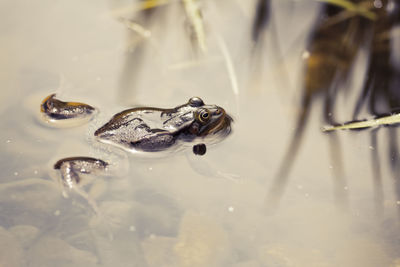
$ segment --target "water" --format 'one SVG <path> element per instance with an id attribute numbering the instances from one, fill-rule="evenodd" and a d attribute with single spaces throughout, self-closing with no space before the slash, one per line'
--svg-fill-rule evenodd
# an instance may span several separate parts
<path id="1" fill-rule="evenodd" d="M 203 13 L 208 47 L 207 57 L 193 50 L 187 37 L 188 25 L 179 3 L 171 4 L 157 10 L 154 20 L 148 24 L 152 34 L 146 45 L 138 44 L 137 36 L 115 17 L 131 17 L 130 1 L 91 1 L 76 3 L 65 1 L 43 1 L 36 3 L 3 0 L 0 4 L 1 22 L 0 116 L 3 126 L 0 135 L 0 179 L 0 266 L 349 266 L 400 266 L 399 208 L 400 204 L 385 152 L 380 151 L 382 177 L 381 186 L 373 179 L 371 164 L 371 148 L 369 132 L 340 132 L 344 172 L 339 182 L 334 174 L 340 166 L 330 157 L 330 137 L 322 133 L 318 104 L 311 115 L 305 137 L 278 205 L 270 205 L 268 196 L 295 124 L 299 92 L 300 58 L 308 30 L 318 10 L 318 3 L 272 2 L 274 36 L 269 30 L 260 62 L 249 57 L 252 19 L 255 1 L 205 1 Z M 163 158 L 140 158 L 105 148 L 93 141 L 91 133 L 115 113 L 132 104 L 166 107 L 182 104 L 193 95 L 201 96 L 206 103 L 217 104 L 225 108 L 234 118 L 233 134 L 221 143 L 208 149 L 204 157 L 195 156 L 190 151 Z M 121 169 L 111 177 L 96 177 L 84 189 L 99 211 L 95 214 L 92 204 L 72 191 L 66 199 L 51 166 L 59 159 L 67 156 L 92 156 L 119 161 Z M 61 98 L 85 102 L 95 106 L 101 111 L 98 117 L 87 125 L 71 129 L 57 129 L 44 126 L 37 118 L 40 100 L 56 91 Z M 377 142 L 383 147 L 387 145 L 387 134 L 380 130 Z M 251 76 L 254 71 L 260 71 L 263 76 Z M 341 113 L 346 114 L 350 109 L 344 108 Z M 139 16 L 138 22 L 146 20 Z"/>

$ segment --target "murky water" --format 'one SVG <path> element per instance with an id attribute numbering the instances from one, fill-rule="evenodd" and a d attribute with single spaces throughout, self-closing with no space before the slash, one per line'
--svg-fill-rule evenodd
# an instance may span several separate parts
<path id="1" fill-rule="evenodd" d="M 154 15 L 138 16 L 136 22 L 147 21 L 148 29 L 137 31 L 128 28 L 125 20 L 135 16 L 136 1 L 44 1 L 36 2 L 3 0 L 0 4 L 1 23 L 0 28 L 0 85 L 0 114 L 2 125 L 0 136 L 0 266 L 324 266 L 400 266 L 399 200 L 384 149 L 380 151 L 382 180 L 377 183 L 372 173 L 370 136 L 368 132 L 341 132 L 336 135 L 341 141 L 343 169 L 339 181 L 335 175 L 340 167 L 331 157 L 330 136 L 322 134 L 318 105 L 313 112 L 302 144 L 279 202 L 270 204 L 271 188 L 293 131 L 297 112 L 299 76 L 301 72 L 300 60 L 309 28 L 318 11 L 319 4 L 315 2 L 273 1 L 271 30 L 266 35 L 262 53 L 252 58 L 250 37 L 255 1 L 204 1 L 202 5 L 207 48 L 206 55 L 194 49 L 188 33 L 190 29 L 180 2 L 172 2 L 155 10 Z M 104 147 L 93 140 L 93 131 L 117 112 L 132 105 L 171 107 L 184 103 L 194 95 L 202 97 L 206 103 L 219 104 L 234 117 L 233 134 L 218 145 L 210 147 L 204 157 L 195 156 L 189 151 L 168 157 L 142 158 Z M 121 168 L 110 177 L 92 177 L 93 181 L 84 187 L 92 203 L 72 192 L 65 198 L 52 166 L 58 159 L 69 156 L 92 156 L 113 161 Z M 66 129 L 49 128 L 38 120 L 40 100 L 56 91 L 61 98 L 85 102 L 97 107 L 101 113 L 88 125 Z M 345 103 L 354 97 L 350 94 L 338 99 L 343 105 L 340 116 L 350 112 Z M 385 147 L 388 137 L 384 129 L 378 132 L 378 143 Z M 355 70 L 356 77 L 362 77 L 364 70 Z M 97 213 L 93 210 L 92 201 L 99 208 Z M 352 81 L 355 87 L 362 78 Z"/>

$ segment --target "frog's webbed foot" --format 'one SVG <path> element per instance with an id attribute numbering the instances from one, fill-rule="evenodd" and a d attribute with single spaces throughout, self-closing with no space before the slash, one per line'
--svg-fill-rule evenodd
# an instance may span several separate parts
<path id="1" fill-rule="evenodd" d="M 80 182 L 80 178 L 76 171 L 70 162 L 65 162 L 60 166 L 60 170 L 62 182 L 64 186 L 71 190 L 73 188 Z"/>
<path id="2" fill-rule="evenodd" d="M 196 155 L 202 156 L 203 155 L 206 153 L 206 145 L 203 143 L 195 145 L 193 147 L 193 153 Z"/>
<path id="3" fill-rule="evenodd" d="M 94 210 L 96 214 L 99 214 L 99 209 L 96 203 L 89 195 L 85 190 L 80 187 L 86 183 L 82 183 L 82 175 L 87 174 L 99 174 L 102 172 L 108 171 L 107 170 L 108 163 L 105 162 L 99 159 L 88 157 L 72 157 L 68 158 L 64 158 L 56 162 L 53 169 L 59 170 L 61 175 L 61 180 L 64 187 L 70 190 L 74 190 L 77 194 L 84 198 Z M 63 191 L 64 198 L 68 196 L 64 189 Z"/>
<path id="4" fill-rule="evenodd" d="M 82 174 L 96 174 L 107 170 L 108 163 L 102 160 L 89 157 L 71 157 L 69 158 L 65 158 L 61 159 L 54 164 L 54 169 L 60 170 L 61 177 L 63 185 L 69 189 L 73 189 L 74 188 L 81 183 L 82 178 Z"/>
<path id="5" fill-rule="evenodd" d="M 61 159 L 54 164 L 54 169 L 60 170 L 62 181 L 65 187 L 72 189 L 81 182 L 81 178 L 80 174 L 95 174 L 107 170 L 108 163 L 102 160 L 94 158 L 88 157 L 70 157 Z"/>

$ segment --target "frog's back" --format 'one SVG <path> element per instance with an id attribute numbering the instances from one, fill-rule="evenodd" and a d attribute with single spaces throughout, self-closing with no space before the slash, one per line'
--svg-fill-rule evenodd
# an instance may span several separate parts
<path id="1" fill-rule="evenodd" d="M 133 149 L 147 151 L 157 151 L 162 150 L 170 146 L 174 143 L 174 129 L 168 130 L 163 127 L 164 126 L 160 118 L 169 111 L 168 109 L 150 108 L 133 108 L 121 112 L 113 116 L 111 120 L 97 130 L 94 134 L 103 142 L 108 143 L 112 143 L 126 149 Z"/>

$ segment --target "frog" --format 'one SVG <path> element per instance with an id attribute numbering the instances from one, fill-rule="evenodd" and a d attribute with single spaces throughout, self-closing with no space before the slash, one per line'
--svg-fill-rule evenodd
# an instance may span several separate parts
<path id="1" fill-rule="evenodd" d="M 137 107 L 126 109 L 114 115 L 103 125 L 94 132 L 93 136 L 99 143 L 115 147 L 134 154 L 151 153 L 159 153 L 165 151 L 178 152 L 191 146 L 194 154 L 200 156 L 206 153 L 207 145 L 218 143 L 231 134 L 232 117 L 221 107 L 216 105 L 206 105 L 200 97 L 191 97 L 187 102 L 173 108 L 143 107 Z M 62 127 L 66 125 L 70 127 L 88 123 L 99 111 L 87 103 L 63 101 L 57 98 L 55 94 L 51 94 L 42 101 L 40 108 L 43 120 L 50 126 Z M 81 176 L 87 174 L 96 174 L 108 171 L 109 165 L 105 160 L 83 156 L 74 156 L 58 160 L 54 165 L 54 169 L 60 172 L 62 181 L 65 187 L 71 189 L 81 182 Z"/>
<path id="2" fill-rule="evenodd" d="M 213 142 L 213 139 L 220 139 L 228 135 L 231 130 L 230 126 L 232 119 L 221 107 L 214 105 L 205 105 L 202 99 L 198 97 L 191 97 L 187 103 L 170 109 L 166 109 L 150 107 L 141 107 L 125 110 L 115 115 L 104 125 L 95 131 L 94 135 L 98 138 L 100 142 L 107 143 L 120 147 L 131 152 L 139 151 L 148 152 L 153 152 L 162 151 L 175 146 L 179 142 L 193 143 L 200 139 L 203 142 Z"/>

